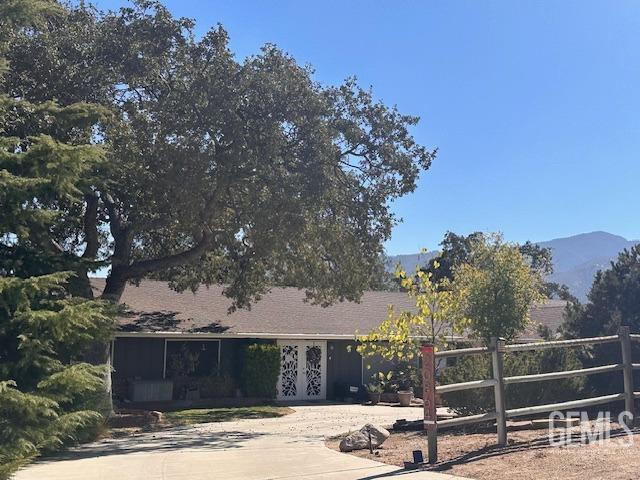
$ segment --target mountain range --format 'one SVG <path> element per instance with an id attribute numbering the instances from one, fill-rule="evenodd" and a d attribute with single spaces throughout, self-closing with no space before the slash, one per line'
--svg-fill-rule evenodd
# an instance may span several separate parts
<path id="1" fill-rule="evenodd" d="M 602 231 L 586 233 L 539 242 L 538 245 L 551 249 L 553 257 L 554 272 L 548 276 L 547 280 L 567 285 L 573 295 L 584 301 L 590 289 L 597 271 L 609 268 L 610 264 L 623 249 L 632 247 L 640 242 L 640 240 L 628 240 L 623 237 Z M 389 265 L 393 267 L 399 262 L 406 271 L 414 271 L 417 265 L 423 265 L 438 252 L 430 252 L 425 254 L 421 253 L 389 256 Z"/>

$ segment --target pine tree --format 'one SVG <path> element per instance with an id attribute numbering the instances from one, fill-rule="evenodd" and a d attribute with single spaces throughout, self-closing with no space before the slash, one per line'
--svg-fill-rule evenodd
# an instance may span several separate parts
<path id="1" fill-rule="evenodd" d="M 3 89 L 0 93 L 0 232 L 4 260 L 0 266 L 0 360 L 0 479 L 7 478 L 15 470 L 43 451 L 58 448 L 101 419 L 99 411 L 104 400 L 104 379 L 109 375 L 106 365 L 96 366 L 81 362 L 83 357 L 96 341 L 107 342 L 112 326 L 111 306 L 105 303 L 69 297 L 65 287 L 74 276 L 61 270 L 76 270 L 77 259 L 59 254 L 61 247 L 50 241 L 43 249 L 48 232 L 55 228 L 66 228 L 63 214 L 83 200 L 83 182 L 103 157 L 102 150 L 90 142 L 91 128 L 104 114 L 104 109 L 88 104 L 77 104 L 61 107 L 53 101 L 33 103 L 23 98 L 10 96 Z M 2 57 L 16 31 L 33 26 L 62 11 L 57 3 L 44 0 L 4 0 L 0 5 L 0 86 L 10 64 Z"/>
<path id="2" fill-rule="evenodd" d="M 81 362 L 84 355 L 94 344 L 95 340 L 107 341 L 111 333 L 112 318 L 109 303 L 70 298 L 63 287 L 69 273 L 57 273 L 25 279 L 8 277 L 0 278 L 0 479 L 5 478 L 15 469 L 43 450 L 55 449 L 63 445 L 65 441 L 75 438 L 83 429 L 99 421 L 104 389 L 105 364 L 100 367 Z"/>

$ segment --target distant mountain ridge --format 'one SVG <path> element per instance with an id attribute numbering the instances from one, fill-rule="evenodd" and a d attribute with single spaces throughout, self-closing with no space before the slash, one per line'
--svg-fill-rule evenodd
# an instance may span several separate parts
<path id="1" fill-rule="evenodd" d="M 590 289 L 597 271 L 609 268 L 610 264 L 623 249 L 632 247 L 640 242 L 640 240 L 628 240 L 621 236 L 601 231 L 597 231 L 539 242 L 540 247 L 551 248 L 553 256 L 554 273 L 547 277 L 549 281 L 566 284 L 575 296 L 584 301 Z M 437 252 L 424 253 L 389 256 L 389 265 L 392 270 L 399 261 L 406 271 L 414 271 L 417 265 L 423 265 L 431 258 L 437 254 Z"/>

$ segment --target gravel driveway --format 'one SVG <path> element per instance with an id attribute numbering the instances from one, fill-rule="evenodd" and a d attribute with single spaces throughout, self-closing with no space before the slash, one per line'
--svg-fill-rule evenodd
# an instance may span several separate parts
<path id="1" fill-rule="evenodd" d="M 452 480 L 456 477 L 431 473 L 407 473 L 396 467 L 332 451 L 324 446 L 324 438 L 359 428 L 368 422 L 389 426 L 398 418 L 415 419 L 421 418 L 422 408 L 399 408 L 395 407 L 330 404 L 295 406 L 293 414 L 278 418 L 241 420 L 174 428 L 160 432 L 140 434 L 121 439 L 112 439 L 83 446 L 54 459 L 43 460 L 20 471 L 16 480 L 153 480 L 294 479 L 376 479 L 399 475 L 404 479 L 433 479 Z"/>

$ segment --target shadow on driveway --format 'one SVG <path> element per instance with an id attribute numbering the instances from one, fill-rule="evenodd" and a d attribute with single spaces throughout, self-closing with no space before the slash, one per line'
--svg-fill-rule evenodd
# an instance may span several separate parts
<path id="1" fill-rule="evenodd" d="M 188 448 L 202 448 L 210 451 L 242 447 L 243 442 L 266 435 L 258 432 L 235 431 L 213 432 L 187 427 L 179 427 L 172 429 L 150 433 L 137 434 L 126 438 L 109 439 L 79 446 L 70 450 L 46 457 L 42 457 L 37 463 L 41 464 L 69 460 L 106 456 L 139 453 L 170 452 Z"/>

